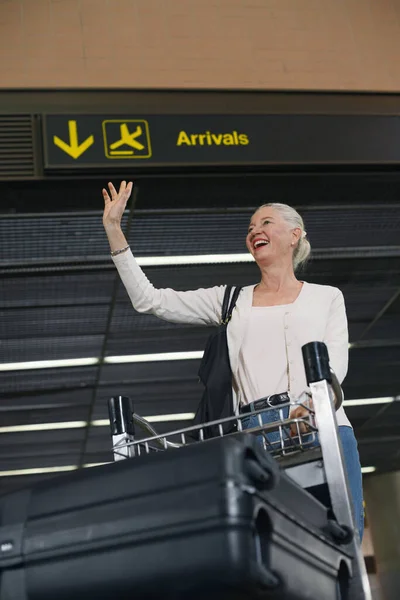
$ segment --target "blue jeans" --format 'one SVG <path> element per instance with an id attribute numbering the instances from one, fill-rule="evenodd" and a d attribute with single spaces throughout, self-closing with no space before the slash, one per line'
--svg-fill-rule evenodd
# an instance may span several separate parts
<path id="1" fill-rule="evenodd" d="M 364 524 L 363 492 L 362 485 L 362 475 L 357 442 L 352 428 L 347 426 L 339 426 L 339 435 L 342 445 L 345 467 L 347 472 L 351 498 L 353 509 L 355 522 L 361 541 L 363 536 Z M 288 417 L 289 407 L 287 406 L 279 410 L 275 409 L 266 411 L 261 414 L 263 424 L 265 424 Z M 242 420 L 243 429 L 248 429 L 259 426 L 258 417 L 251 414 Z M 280 438 L 279 432 L 272 432 L 267 434 L 267 438 L 273 448 L 278 446 Z M 316 439 L 309 445 L 318 445 L 318 440 L 316 435 Z M 288 444 L 290 444 L 290 438 L 288 437 Z M 303 436 L 303 440 L 308 436 Z"/>

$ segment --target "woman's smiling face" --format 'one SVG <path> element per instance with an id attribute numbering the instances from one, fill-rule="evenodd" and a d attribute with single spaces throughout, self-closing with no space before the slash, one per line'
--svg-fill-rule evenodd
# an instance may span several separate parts
<path id="1" fill-rule="evenodd" d="M 254 213 L 250 223 L 246 240 L 246 246 L 259 265 L 270 265 L 276 262 L 281 262 L 283 257 L 292 257 L 293 249 L 302 231 L 298 228 L 294 229 L 286 222 L 277 209 L 270 207 L 262 207 Z"/>

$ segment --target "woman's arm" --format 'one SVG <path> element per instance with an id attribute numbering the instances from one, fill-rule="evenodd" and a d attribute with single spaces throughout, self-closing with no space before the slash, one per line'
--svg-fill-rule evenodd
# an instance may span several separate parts
<path id="1" fill-rule="evenodd" d="M 323 340 L 327 346 L 330 360 L 330 364 L 340 383 L 344 381 L 348 369 L 349 343 L 348 326 L 344 298 L 341 291 L 337 290 L 330 307 L 329 315 L 324 338 Z"/>
<path id="2" fill-rule="evenodd" d="M 160 318 L 177 323 L 191 323 L 199 325 L 217 325 L 220 321 L 222 304 L 225 286 L 181 292 L 170 289 L 156 289 L 147 278 L 137 263 L 129 249 L 112 257 L 133 305 L 138 312 L 154 314 Z M 108 184 L 110 194 L 103 188 L 103 194 L 105 205 L 103 217 L 103 223 L 109 240 L 111 252 L 127 249 L 128 243 L 121 229 L 121 219 L 132 190 L 132 183 L 122 182 L 118 193 L 111 183 Z"/>
<path id="3" fill-rule="evenodd" d="M 158 289 L 153 286 L 133 257 L 132 252 L 128 251 L 113 258 L 115 264 L 135 310 L 142 313 L 150 313 L 165 320 L 178 323 L 190 323 L 198 325 L 218 325 L 221 318 L 221 310 L 225 286 L 206 288 L 189 291 L 177 291 L 169 288 Z"/>

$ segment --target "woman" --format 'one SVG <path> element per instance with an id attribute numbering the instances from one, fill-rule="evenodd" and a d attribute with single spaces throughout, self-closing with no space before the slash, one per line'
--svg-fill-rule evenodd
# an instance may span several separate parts
<path id="1" fill-rule="evenodd" d="M 264 408 L 257 400 L 287 392 L 292 399 L 298 398 L 307 388 L 301 349 L 303 345 L 311 341 L 323 341 L 327 344 L 331 365 L 340 383 L 345 379 L 348 365 L 348 338 L 347 321 L 343 296 L 337 288 L 307 283 L 296 278 L 295 271 L 308 257 L 310 250 L 302 218 L 293 208 L 282 204 L 271 204 L 260 207 L 252 217 L 245 242 L 262 274 L 258 284 L 245 287 L 240 294 L 227 330 L 229 357 L 232 372 L 235 409 L 250 414 L 244 425 L 250 428 L 254 422 L 250 412 Z M 170 289 L 155 289 L 135 261 L 120 225 L 121 219 L 132 190 L 132 182 L 122 182 L 118 191 L 109 183 L 109 193 L 103 188 L 104 206 L 103 222 L 109 241 L 113 259 L 135 309 L 140 312 L 153 314 L 168 321 L 204 325 L 219 325 L 225 286 L 181 292 Z M 349 480 L 356 523 L 361 539 L 363 532 L 362 478 L 356 440 L 350 423 L 342 407 L 336 412 Z"/>

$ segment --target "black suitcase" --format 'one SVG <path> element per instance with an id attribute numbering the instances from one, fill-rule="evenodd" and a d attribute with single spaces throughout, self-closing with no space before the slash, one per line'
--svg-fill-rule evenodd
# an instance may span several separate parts
<path id="1" fill-rule="evenodd" d="M 288 478 L 254 438 L 248 435 L 209 441 L 67 474 L 0 498 L 0 600 L 105 600 L 217 598 L 223 599 L 336 600 L 338 578 L 344 598 L 351 569 L 351 558 L 332 536 L 341 531 L 330 525 L 326 508 Z"/>

